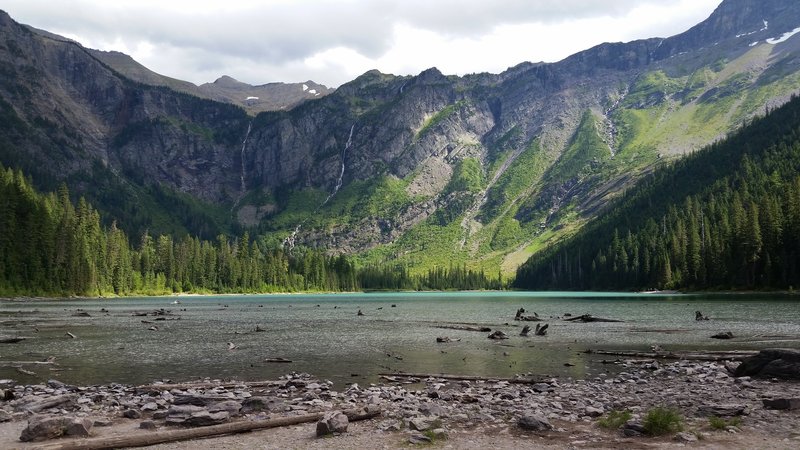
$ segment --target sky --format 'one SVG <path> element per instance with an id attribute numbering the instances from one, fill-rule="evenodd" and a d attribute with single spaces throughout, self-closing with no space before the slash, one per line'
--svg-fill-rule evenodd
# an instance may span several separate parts
<path id="1" fill-rule="evenodd" d="M 668 37 L 682 32 L 708 17 L 722 0 L 282 0 L 112 0 L 4 0 L 0 6 L 17 21 L 71 38 L 90 48 L 124 52 L 157 73 L 202 85 L 225 75 L 253 85 L 275 82 L 299 82 L 311 80 L 334 88 L 372 69 L 397 75 L 413 75 L 433 66 L 446 74 L 497 73 L 523 62 L 554 62 L 603 42 L 622 42 L 653 37 Z"/>

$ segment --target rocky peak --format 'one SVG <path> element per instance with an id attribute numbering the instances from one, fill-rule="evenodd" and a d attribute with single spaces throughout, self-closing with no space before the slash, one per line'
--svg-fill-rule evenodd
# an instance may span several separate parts
<path id="1" fill-rule="evenodd" d="M 230 88 L 238 88 L 246 86 L 246 84 L 239 81 L 227 75 L 223 75 L 213 82 L 213 84 L 219 87 Z"/>
<path id="2" fill-rule="evenodd" d="M 800 14 L 800 3 L 795 0 L 724 0 L 706 20 L 683 33 L 665 40 L 654 54 L 654 58 L 660 60 L 685 52 L 716 45 L 724 41 L 737 40 L 737 47 L 745 47 L 755 41 L 778 36 L 799 26 L 797 19 Z"/>

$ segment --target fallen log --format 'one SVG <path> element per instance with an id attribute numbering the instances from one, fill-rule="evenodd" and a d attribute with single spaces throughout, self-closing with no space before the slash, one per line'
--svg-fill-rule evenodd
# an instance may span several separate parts
<path id="1" fill-rule="evenodd" d="M 265 362 L 272 363 L 292 363 L 292 360 L 280 357 L 275 357 L 277 358 L 269 358 L 265 359 Z"/>
<path id="2" fill-rule="evenodd" d="M 719 351 L 697 352 L 673 352 L 669 351 L 663 352 L 614 351 L 594 350 L 589 349 L 583 353 L 592 354 L 656 359 L 694 360 L 697 361 L 721 361 L 732 360 L 739 361 L 759 353 L 756 351 L 750 351 L 746 350 L 738 351 Z"/>
<path id="3" fill-rule="evenodd" d="M 379 373 L 378 375 L 382 377 L 409 378 L 435 378 L 448 380 L 465 381 L 476 381 L 497 382 L 502 381 L 514 384 L 534 384 L 542 382 L 545 379 L 529 378 L 514 378 L 492 377 L 488 377 L 464 375 L 440 374 L 420 373 L 408 373 L 392 372 L 390 373 Z"/>
<path id="4" fill-rule="evenodd" d="M 445 329 L 449 329 L 465 331 L 484 332 L 489 332 L 493 330 L 489 327 L 480 327 L 461 325 L 436 325 L 435 328 Z"/>
<path id="5" fill-rule="evenodd" d="M 318 421 L 323 418 L 326 412 L 319 412 L 305 415 L 252 421 L 241 421 L 197 428 L 150 432 L 143 432 L 126 435 L 81 439 L 75 439 L 70 441 L 47 444 L 35 447 L 39 450 L 97 450 L 130 447 L 139 447 L 216 436 L 294 425 Z M 350 421 L 357 421 L 371 419 L 381 414 L 380 408 L 371 410 L 362 408 L 342 411 Z"/>
<path id="6" fill-rule="evenodd" d="M 179 389 L 183 390 L 190 389 L 230 388 L 233 388 L 241 386 L 248 387 L 267 387 L 278 386 L 284 384 L 284 381 L 259 381 L 255 382 L 237 382 L 221 383 L 207 382 L 185 383 L 140 385 L 134 388 L 138 391 L 148 391 L 157 390 L 162 391 L 166 390 Z"/>
<path id="7" fill-rule="evenodd" d="M 563 320 L 568 321 L 578 321 L 586 323 L 591 322 L 623 322 L 622 320 L 602 318 L 598 317 L 595 317 L 590 314 L 585 314 L 583 315 L 569 318 Z"/>

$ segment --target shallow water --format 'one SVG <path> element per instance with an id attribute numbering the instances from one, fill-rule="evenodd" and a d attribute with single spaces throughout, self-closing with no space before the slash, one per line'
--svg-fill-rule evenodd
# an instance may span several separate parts
<path id="1" fill-rule="evenodd" d="M 80 300 L 0 301 L 0 335 L 25 336 L 31 339 L 15 344 L 0 344 L 0 377 L 28 383 L 54 378 L 74 384 L 110 383 L 147 383 L 157 379 L 187 380 L 199 377 L 250 379 L 272 379 L 291 371 L 306 372 L 338 382 L 375 382 L 378 373 L 394 371 L 504 376 L 526 373 L 584 378 L 615 368 L 599 361 L 615 357 L 583 354 L 586 349 L 645 350 L 656 343 L 666 350 L 704 349 L 709 350 L 779 347 L 800 348 L 800 298 L 795 296 L 740 294 L 710 295 L 664 295 L 644 294 L 491 292 L 487 293 L 420 293 L 169 297 Z M 518 337 L 524 323 L 512 321 L 518 307 L 524 307 L 529 315 L 535 312 L 550 324 L 547 337 Z M 492 342 L 485 333 L 435 328 L 441 323 L 465 323 L 486 325 L 510 334 L 510 340 Z M 556 318 L 568 314 L 586 314 L 625 321 L 620 323 L 572 323 Z M 54 355 L 59 366 L 23 366 L 37 376 L 22 375 L 9 365 L 13 362 L 41 360 Z M 172 311 L 165 322 L 135 314 L 162 308 Z M 731 331 L 736 338 L 725 342 L 708 337 L 722 331 Z M 461 340 L 446 344 L 436 344 L 437 335 Z M 709 321 L 694 321 L 696 309 L 713 319 Z M 275 356 L 293 361 L 287 364 L 264 362 Z M 80 309 L 92 317 L 72 317 Z M 252 332 L 259 325 L 265 332 Z M 229 351 L 230 341 L 238 347 Z"/>

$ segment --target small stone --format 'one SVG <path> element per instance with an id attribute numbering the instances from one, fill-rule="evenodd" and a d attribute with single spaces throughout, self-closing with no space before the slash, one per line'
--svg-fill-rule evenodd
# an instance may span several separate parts
<path id="1" fill-rule="evenodd" d="M 432 439 L 427 436 L 420 434 L 416 433 L 409 437 L 408 442 L 413 445 L 428 444 L 432 442 Z"/>
<path id="2" fill-rule="evenodd" d="M 157 427 L 156 423 L 150 420 L 147 420 L 140 423 L 140 429 L 153 430 L 157 429 Z"/>
<path id="3" fill-rule="evenodd" d="M 697 442 L 699 438 L 695 435 L 691 433 L 687 432 L 680 432 L 675 435 L 676 436 L 672 439 L 679 442 L 688 443 Z"/>
<path id="4" fill-rule="evenodd" d="M 133 419 L 137 419 L 141 418 L 141 412 L 137 410 L 133 409 L 128 409 L 124 411 L 123 410 L 122 416 L 126 418 Z"/>
<path id="5" fill-rule="evenodd" d="M 521 429 L 529 431 L 534 431 L 538 432 L 551 430 L 554 428 L 550 423 L 545 417 L 538 415 L 526 415 L 519 418 L 517 424 Z"/>
<path id="6" fill-rule="evenodd" d="M 113 421 L 107 418 L 95 418 L 93 421 L 93 426 L 98 427 L 108 427 L 113 425 Z"/>
<path id="7" fill-rule="evenodd" d="M 141 407 L 142 412 L 143 411 L 156 411 L 158 408 L 158 404 L 154 402 L 149 402 L 145 404 Z"/>
<path id="8" fill-rule="evenodd" d="M 591 406 L 587 406 L 584 410 L 586 416 L 593 417 L 599 417 L 603 415 L 604 414 L 604 410 L 600 408 L 596 408 Z"/>
<path id="9" fill-rule="evenodd" d="M 12 414 L 4 410 L 0 409 L 0 423 L 5 422 L 11 421 L 12 419 Z"/>
<path id="10" fill-rule="evenodd" d="M 418 418 L 413 418 L 409 420 L 409 428 L 413 430 L 420 431 L 425 431 L 431 428 L 431 424 L 426 419 L 417 417 Z"/>

